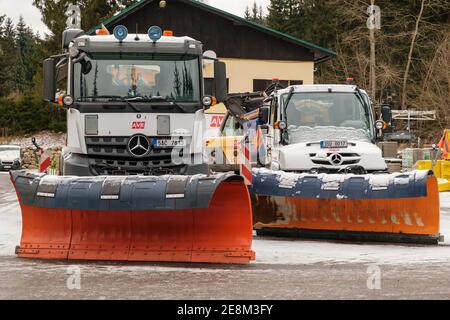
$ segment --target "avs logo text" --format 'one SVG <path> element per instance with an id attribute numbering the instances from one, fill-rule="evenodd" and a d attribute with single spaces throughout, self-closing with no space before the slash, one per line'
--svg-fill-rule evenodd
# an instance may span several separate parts
<path id="1" fill-rule="evenodd" d="M 215 128 L 221 127 L 223 119 L 224 119 L 224 116 L 213 116 L 211 120 L 210 127 L 212 128 L 217 127 Z"/>
<path id="2" fill-rule="evenodd" d="M 145 122 L 140 122 L 136 121 L 132 123 L 132 129 L 134 130 L 145 129 Z"/>

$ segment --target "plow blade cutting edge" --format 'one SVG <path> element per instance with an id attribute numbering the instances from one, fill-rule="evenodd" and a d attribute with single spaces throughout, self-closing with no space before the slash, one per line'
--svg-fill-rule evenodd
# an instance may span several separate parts
<path id="1" fill-rule="evenodd" d="M 442 238 L 439 233 L 440 211 L 437 180 L 431 171 L 415 171 L 407 173 L 389 174 L 355 175 L 298 174 L 254 168 L 251 192 L 253 211 L 253 219 L 258 235 L 287 236 L 330 239 L 437 244 Z"/>
<path id="2" fill-rule="evenodd" d="M 250 199 L 247 189 L 241 177 L 230 174 L 219 174 L 212 176 L 117 177 L 60 177 L 20 172 L 12 172 L 11 178 L 17 193 L 22 212 L 22 234 L 20 246 L 15 252 L 21 257 L 47 259 L 146 261 L 201 262 L 214 263 L 247 263 L 256 258 L 252 249 L 252 223 Z"/>

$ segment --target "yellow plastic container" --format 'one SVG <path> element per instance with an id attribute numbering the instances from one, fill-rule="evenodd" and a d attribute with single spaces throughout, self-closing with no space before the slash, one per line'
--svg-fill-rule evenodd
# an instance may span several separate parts
<path id="1" fill-rule="evenodd" d="M 415 168 L 419 170 L 433 170 L 434 174 L 438 179 L 438 187 L 440 192 L 450 192 L 450 161 L 440 160 L 436 161 L 435 167 L 432 167 L 432 161 L 428 160 L 421 160 L 416 163 Z"/>
<path id="2" fill-rule="evenodd" d="M 450 181 L 445 179 L 439 178 L 438 179 L 438 186 L 439 192 L 450 192 Z"/>
<path id="3" fill-rule="evenodd" d="M 441 168 L 440 177 L 442 178 L 450 181 L 450 161 L 441 161 Z"/>
<path id="4" fill-rule="evenodd" d="M 440 160 L 436 161 L 436 163 L 434 167 L 432 165 L 432 161 L 430 160 L 420 160 L 415 164 L 415 168 L 418 170 L 433 170 L 434 173 L 436 177 L 440 178 L 441 176 L 441 172 L 442 162 L 444 161 Z"/>

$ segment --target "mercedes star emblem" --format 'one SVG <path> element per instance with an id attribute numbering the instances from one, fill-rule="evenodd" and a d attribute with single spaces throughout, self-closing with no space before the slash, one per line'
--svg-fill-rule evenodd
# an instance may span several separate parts
<path id="1" fill-rule="evenodd" d="M 128 150 L 130 154 L 136 157 L 144 157 L 149 151 L 151 147 L 149 139 L 146 136 L 142 135 L 135 135 L 130 138 L 128 142 Z"/>
<path id="2" fill-rule="evenodd" d="M 335 153 L 331 155 L 330 160 L 333 165 L 341 165 L 343 161 L 342 156 L 339 154 Z"/>

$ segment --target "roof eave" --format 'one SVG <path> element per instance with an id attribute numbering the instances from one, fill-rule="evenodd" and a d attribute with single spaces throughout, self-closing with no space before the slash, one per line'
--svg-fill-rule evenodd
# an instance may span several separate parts
<path id="1" fill-rule="evenodd" d="M 314 62 L 318 64 L 334 58 L 338 55 L 334 51 L 324 48 L 306 41 L 286 34 L 273 29 L 248 20 L 204 3 L 198 1 L 188 0 L 179 0 L 181 1 L 212 13 L 220 15 L 236 23 L 241 23 L 265 33 L 281 38 L 291 43 L 305 47 L 314 52 Z M 116 15 L 104 21 L 103 24 L 106 26 L 117 21 L 125 18 L 150 2 L 155 0 L 141 0 L 126 8 Z M 97 29 L 101 26 L 98 25 L 88 31 L 87 34 L 94 34 L 96 29 Z M 316 52 L 321 52 L 320 58 L 316 58 Z"/>

